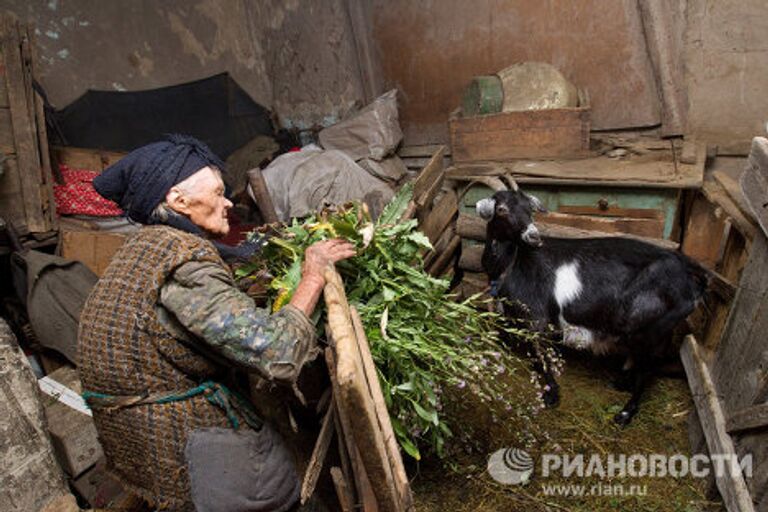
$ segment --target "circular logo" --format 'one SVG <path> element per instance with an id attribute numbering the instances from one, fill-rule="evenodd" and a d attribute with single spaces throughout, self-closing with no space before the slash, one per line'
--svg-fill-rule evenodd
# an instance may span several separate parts
<path id="1" fill-rule="evenodd" d="M 525 483 L 529 480 L 534 468 L 534 463 L 533 459 L 526 451 L 514 448 L 502 448 L 493 453 L 488 459 L 487 468 L 489 473 L 493 479 L 500 483 L 507 485 L 515 485 Z"/>

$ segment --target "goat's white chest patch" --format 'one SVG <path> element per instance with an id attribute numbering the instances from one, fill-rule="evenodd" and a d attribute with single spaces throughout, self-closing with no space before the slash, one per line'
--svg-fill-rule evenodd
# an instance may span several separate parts
<path id="1" fill-rule="evenodd" d="M 564 264 L 557 268 L 555 275 L 554 297 L 561 310 L 569 303 L 576 299 L 580 294 L 582 290 L 582 284 L 578 274 L 578 264 L 575 262 Z"/>

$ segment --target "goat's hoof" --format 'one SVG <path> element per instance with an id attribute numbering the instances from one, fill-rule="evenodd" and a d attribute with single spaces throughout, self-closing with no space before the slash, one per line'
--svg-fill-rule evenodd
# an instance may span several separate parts
<path id="1" fill-rule="evenodd" d="M 543 396 L 543 400 L 545 407 L 549 408 L 553 408 L 558 405 L 560 400 L 559 395 L 559 389 L 549 389 L 544 392 Z"/>
<path id="2" fill-rule="evenodd" d="M 630 412 L 623 410 L 616 414 L 613 419 L 616 424 L 622 427 L 627 427 L 631 422 L 634 416 Z"/>

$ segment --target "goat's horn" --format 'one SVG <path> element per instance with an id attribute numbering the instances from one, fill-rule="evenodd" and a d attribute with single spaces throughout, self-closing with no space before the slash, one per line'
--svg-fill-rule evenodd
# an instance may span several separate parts
<path id="1" fill-rule="evenodd" d="M 472 180 L 486 185 L 495 191 L 499 191 L 508 190 L 508 187 L 499 178 L 488 176 L 480 176 L 472 178 L 474 179 Z"/>
<path id="2" fill-rule="evenodd" d="M 505 173 L 502 177 L 509 185 L 510 190 L 517 192 L 519 189 L 519 187 L 517 183 L 514 179 L 509 173 Z"/>

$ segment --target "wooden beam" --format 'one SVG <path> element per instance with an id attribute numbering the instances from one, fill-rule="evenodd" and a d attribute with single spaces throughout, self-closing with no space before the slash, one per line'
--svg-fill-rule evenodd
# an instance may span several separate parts
<path id="1" fill-rule="evenodd" d="M 458 199 L 455 191 L 449 189 L 443 196 L 428 215 L 424 219 L 420 219 L 419 228 L 429 239 L 433 245 L 453 219 L 458 209 Z"/>
<path id="2" fill-rule="evenodd" d="M 753 406 L 734 412 L 728 419 L 726 425 L 726 430 L 730 433 L 751 429 L 764 427 L 768 426 L 768 404 L 763 403 L 758 405 Z"/>
<path id="3" fill-rule="evenodd" d="M 301 490 L 301 504 L 304 505 L 314 492 L 319 477 L 322 470 L 323 466 L 334 431 L 334 424 L 333 417 L 335 413 L 335 406 L 331 404 L 323 420 L 321 428 L 308 465 L 304 477 Z"/>
<path id="4" fill-rule="evenodd" d="M 414 182 L 413 192 L 413 196 L 419 206 L 424 206 L 426 202 L 426 198 L 425 193 L 428 192 L 435 182 L 442 182 L 444 174 L 443 160 L 446 150 L 445 146 L 440 146 L 432 156 L 430 160 L 421 171 Z M 439 191 L 439 184 L 437 188 Z"/>
<path id="5" fill-rule="evenodd" d="M 458 249 L 461 243 L 461 238 L 454 234 L 445 249 L 434 260 L 429 266 L 427 270 L 429 274 L 437 277 L 443 273 L 450 261 L 454 258 L 456 250 Z"/>
<path id="6" fill-rule="evenodd" d="M 353 512 L 354 502 L 349 487 L 348 483 L 341 468 L 337 467 L 331 467 L 330 472 L 342 512 Z"/>
<path id="7" fill-rule="evenodd" d="M 378 512 L 379 508 L 369 479 L 364 464 L 353 436 L 353 431 L 350 421 L 348 412 L 341 401 L 341 392 L 337 377 L 337 365 L 333 349 L 329 347 L 325 350 L 326 362 L 328 367 L 333 389 L 333 394 L 336 414 L 339 443 L 344 443 L 351 467 L 351 472 L 355 482 L 356 493 L 359 498 L 362 512 Z M 332 340 L 332 336 L 328 337 Z"/>
<path id="8" fill-rule="evenodd" d="M 378 377 L 377 371 L 361 319 L 355 307 L 351 306 L 350 310 L 353 325 L 357 339 L 365 375 L 373 401 L 380 428 L 384 437 L 384 441 L 387 454 L 392 470 L 400 500 L 406 511 L 413 506 L 413 499 L 408 478 L 404 467 L 397 439 L 395 435 Z"/>
<path id="9" fill-rule="evenodd" d="M 328 316 L 328 325 L 335 344 L 336 366 L 336 377 L 340 393 L 340 408 L 346 410 L 353 437 L 362 459 L 380 510 L 384 512 L 401 512 L 403 507 L 398 495 L 383 435 L 365 376 L 349 306 L 344 291 L 343 281 L 334 267 L 330 266 L 325 271 L 326 282 L 324 293 Z"/>
<path id="10" fill-rule="evenodd" d="M 260 168 L 255 168 L 248 171 L 248 178 L 251 189 L 255 198 L 255 202 L 261 213 L 266 224 L 272 224 L 280 221 L 279 220 L 265 180 Z"/>
<path id="11" fill-rule="evenodd" d="M 674 163 L 670 150 L 667 155 L 641 157 L 624 161 L 602 156 L 575 160 L 519 160 L 508 162 L 484 162 L 457 164 L 446 169 L 446 179 L 470 181 L 477 176 L 498 176 L 510 173 L 519 184 L 527 183 L 581 186 L 606 186 L 697 189 L 702 186 L 704 175 L 704 164 L 706 157 L 706 145 L 700 144 L 697 148 L 697 158 L 695 164 Z"/>
<path id="12" fill-rule="evenodd" d="M 680 246 L 675 241 L 637 236 L 632 234 L 615 232 L 611 233 L 602 231 L 582 229 L 570 226 L 550 224 L 544 220 L 536 222 L 542 235 L 546 237 L 563 238 L 628 238 L 641 241 L 667 249 L 675 250 Z M 457 234 L 463 238 L 473 240 L 481 241 L 485 240 L 487 222 L 478 216 L 464 213 L 459 213 L 456 225 Z"/>
<path id="13" fill-rule="evenodd" d="M 710 372 L 702 357 L 696 339 L 689 334 L 685 339 L 681 351 L 681 357 L 686 373 L 689 385 L 704 432 L 709 450 L 710 456 L 721 455 L 728 457 L 736 457 L 736 452 L 733 441 L 727 431 L 726 422 Z M 727 463 L 722 465 L 724 469 L 723 474 L 715 475 L 717 487 L 722 497 L 728 512 L 754 512 L 754 507 L 742 473 L 740 467 Z"/>
<path id="14" fill-rule="evenodd" d="M 20 179 L 21 179 L 24 208 L 28 229 L 32 232 L 48 231 L 50 226 L 43 214 L 42 182 L 38 149 L 35 141 L 36 133 L 30 113 L 30 96 L 24 80 L 18 23 L 6 16 L 2 16 L 2 36 L 1 48 L 6 71 L 5 76 L 7 85 L 10 111 Z"/>

